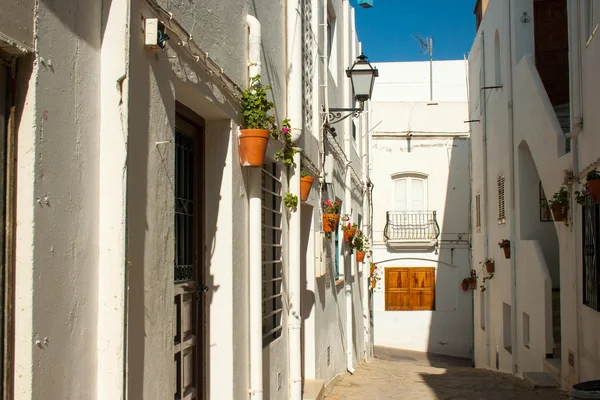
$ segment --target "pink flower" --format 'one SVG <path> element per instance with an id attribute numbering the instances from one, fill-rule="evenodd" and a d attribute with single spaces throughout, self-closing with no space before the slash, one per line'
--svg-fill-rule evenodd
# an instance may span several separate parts
<path id="1" fill-rule="evenodd" d="M 282 130 L 283 133 L 286 134 L 290 132 L 290 128 L 286 127 L 285 126 Z"/>

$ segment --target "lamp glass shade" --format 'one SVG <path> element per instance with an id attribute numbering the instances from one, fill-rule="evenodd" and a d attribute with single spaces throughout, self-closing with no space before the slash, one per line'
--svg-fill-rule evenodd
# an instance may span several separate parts
<path id="1" fill-rule="evenodd" d="M 350 77 L 354 94 L 356 101 L 364 102 L 371 98 L 375 77 L 378 77 L 378 70 L 374 68 L 365 60 L 367 58 L 361 55 L 358 61 L 351 67 L 353 68 L 347 70 L 347 75 Z"/>

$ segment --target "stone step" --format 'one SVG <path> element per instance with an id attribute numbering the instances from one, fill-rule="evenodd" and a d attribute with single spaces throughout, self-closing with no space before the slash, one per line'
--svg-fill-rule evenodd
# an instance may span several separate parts
<path id="1" fill-rule="evenodd" d="M 529 384 L 532 389 L 549 388 L 555 388 L 559 386 L 549 375 L 544 372 L 525 372 L 523 375 L 525 382 Z"/>
<path id="2" fill-rule="evenodd" d="M 304 387 L 302 399 L 305 400 L 324 400 L 324 394 L 325 380 L 318 380 L 304 379 Z"/>
<path id="3" fill-rule="evenodd" d="M 561 358 L 545 358 L 543 365 L 543 371 L 558 385 L 560 385 L 561 379 Z"/>

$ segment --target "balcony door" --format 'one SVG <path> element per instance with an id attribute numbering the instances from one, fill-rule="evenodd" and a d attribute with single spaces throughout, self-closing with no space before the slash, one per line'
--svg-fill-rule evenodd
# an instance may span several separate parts
<path id="1" fill-rule="evenodd" d="M 409 211 L 423 211 L 427 210 L 427 181 L 425 177 L 412 175 L 410 176 L 399 176 L 394 179 L 394 200 L 393 211 L 400 211 L 404 212 Z"/>

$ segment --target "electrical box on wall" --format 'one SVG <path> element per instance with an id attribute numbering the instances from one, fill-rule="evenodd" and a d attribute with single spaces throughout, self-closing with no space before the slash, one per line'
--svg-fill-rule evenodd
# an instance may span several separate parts
<path id="1" fill-rule="evenodd" d="M 156 18 L 146 18 L 145 21 L 144 27 L 145 47 L 151 50 L 156 51 L 163 50 L 166 46 L 166 42 L 169 38 L 166 32 L 165 26 Z"/>
<path id="2" fill-rule="evenodd" d="M 326 242 L 325 232 L 321 231 L 317 231 L 315 237 L 315 277 L 320 277 L 326 275 L 327 271 L 327 265 Z"/>

